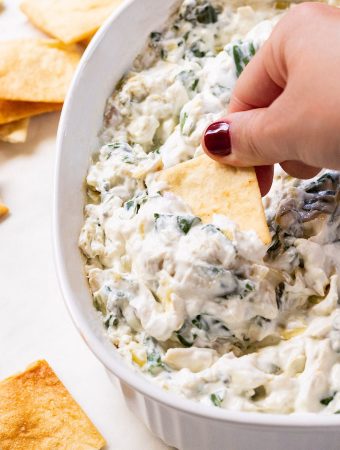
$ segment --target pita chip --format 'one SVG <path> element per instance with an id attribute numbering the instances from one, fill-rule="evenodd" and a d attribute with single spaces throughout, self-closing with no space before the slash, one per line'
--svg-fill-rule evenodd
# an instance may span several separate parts
<path id="1" fill-rule="evenodd" d="M 57 41 L 51 40 L 28 39 L 24 40 L 0 41 L 0 99 L 5 100 L 35 102 L 62 103 L 64 100 L 70 83 L 81 56 L 79 49 L 75 46 L 67 46 Z"/>
<path id="2" fill-rule="evenodd" d="M 267 245 L 271 240 L 269 230 L 267 225 L 256 175 L 253 168 L 238 168 L 220 164 L 205 155 L 198 157 L 164 170 L 160 172 L 159 179 L 166 183 L 169 191 L 181 198 L 204 223 L 211 223 L 214 214 L 223 214 L 235 223 L 241 231 L 254 230 L 262 241 Z"/>
<path id="3" fill-rule="evenodd" d="M 116 7 L 122 3 L 122 0 L 25 0 L 20 5 L 21 9 L 35 26 L 51 36 L 56 38 L 65 43 L 73 43 L 85 40 L 94 34 L 97 30 Z"/>
<path id="4" fill-rule="evenodd" d="M 105 444 L 104 439 L 58 378 L 46 361 L 42 360 L 34 363 L 23 372 L 3 380 L 0 384 L 0 436 L 1 450 L 50 450 L 54 449 L 87 450 L 101 449 Z"/>
<path id="5" fill-rule="evenodd" d="M 62 107 L 62 103 L 55 103 L 33 102 L 9 101 L 4 100 L 0 100 L 0 125 L 15 121 L 20 119 L 37 115 L 48 112 L 59 111 Z"/>

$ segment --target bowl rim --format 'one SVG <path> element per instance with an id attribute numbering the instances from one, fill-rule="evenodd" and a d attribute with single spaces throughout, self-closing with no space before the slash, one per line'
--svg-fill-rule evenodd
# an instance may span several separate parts
<path id="1" fill-rule="evenodd" d="M 114 357 L 114 347 L 111 357 L 93 331 L 90 325 L 76 305 L 75 296 L 67 280 L 68 276 L 62 253 L 62 233 L 58 219 L 59 203 L 59 188 L 61 180 L 60 174 L 62 158 L 63 138 L 68 120 L 72 107 L 72 97 L 80 82 L 84 78 L 83 71 L 109 29 L 118 21 L 121 14 L 140 0 L 125 0 L 110 16 L 96 34 L 86 49 L 77 68 L 67 95 L 61 115 L 57 135 L 57 151 L 54 178 L 52 233 L 54 260 L 58 281 L 64 302 L 74 324 L 77 329 L 94 355 L 98 358 L 107 370 L 141 394 L 150 398 L 163 405 L 174 409 L 182 413 L 202 418 L 241 426 L 266 427 L 270 428 L 275 427 L 297 429 L 303 427 L 319 427 L 323 429 L 339 427 L 340 421 L 340 416 L 306 413 L 280 414 L 226 410 L 202 404 L 165 391 L 160 387 L 129 366 L 123 359 Z"/>

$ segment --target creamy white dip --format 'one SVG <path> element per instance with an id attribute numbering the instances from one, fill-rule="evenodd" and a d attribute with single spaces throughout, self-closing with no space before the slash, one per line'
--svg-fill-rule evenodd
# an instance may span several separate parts
<path id="1" fill-rule="evenodd" d="M 340 248 L 339 173 L 326 172 L 316 180 L 301 182 L 278 171 L 270 194 L 264 200 L 273 240 L 269 248 L 263 245 L 254 232 L 239 232 L 227 217 L 216 215 L 210 225 L 203 225 L 184 202 L 170 193 L 156 181 L 155 173 L 164 167 L 169 167 L 201 154 L 200 138 L 207 124 L 224 116 L 236 78 L 268 36 L 283 12 L 272 6 L 238 7 L 227 1 L 210 2 L 195 0 L 185 0 L 164 30 L 152 33 L 144 52 L 136 60 L 132 69 L 120 82 L 107 104 L 102 135 L 103 145 L 90 168 L 87 178 L 88 202 L 85 208 L 85 221 L 80 238 L 80 246 L 86 258 L 86 270 L 95 306 L 110 338 L 120 354 L 136 368 L 165 389 L 194 400 L 228 409 L 280 413 L 307 412 L 340 413 L 340 329 L 339 288 Z"/>

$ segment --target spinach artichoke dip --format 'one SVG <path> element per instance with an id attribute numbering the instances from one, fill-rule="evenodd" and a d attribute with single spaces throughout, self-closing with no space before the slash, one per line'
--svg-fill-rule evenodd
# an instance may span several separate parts
<path id="1" fill-rule="evenodd" d="M 225 409 L 279 413 L 312 412 L 332 414 L 340 413 L 340 309 L 339 305 L 340 231 L 340 178 L 337 172 L 325 171 L 313 180 L 298 181 L 277 170 L 271 193 L 263 200 L 273 242 L 265 246 L 253 231 L 242 232 L 225 216 L 216 213 L 210 224 L 204 224 L 181 199 L 167 190 L 157 177 L 157 172 L 203 154 L 199 141 L 206 125 L 224 116 L 236 79 L 285 12 L 279 5 L 239 6 L 229 1 L 184 0 L 164 29 L 152 33 L 142 54 L 137 57 L 130 72 L 120 81 L 107 104 L 101 136 L 102 146 L 93 161 L 86 179 L 88 197 L 79 245 L 86 258 L 86 270 L 95 306 L 112 343 L 129 364 L 166 390 L 196 401 Z"/>

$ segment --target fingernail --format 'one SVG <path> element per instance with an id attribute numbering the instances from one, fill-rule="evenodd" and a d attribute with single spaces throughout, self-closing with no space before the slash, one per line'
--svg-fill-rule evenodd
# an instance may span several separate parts
<path id="1" fill-rule="evenodd" d="M 211 124 L 206 130 L 204 137 L 204 142 L 207 149 L 211 154 L 221 156 L 228 156 L 231 152 L 231 144 L 230 133 L 229 129 L 230 127 L 228 123 L 224 121 L 219 121 Z"/>

